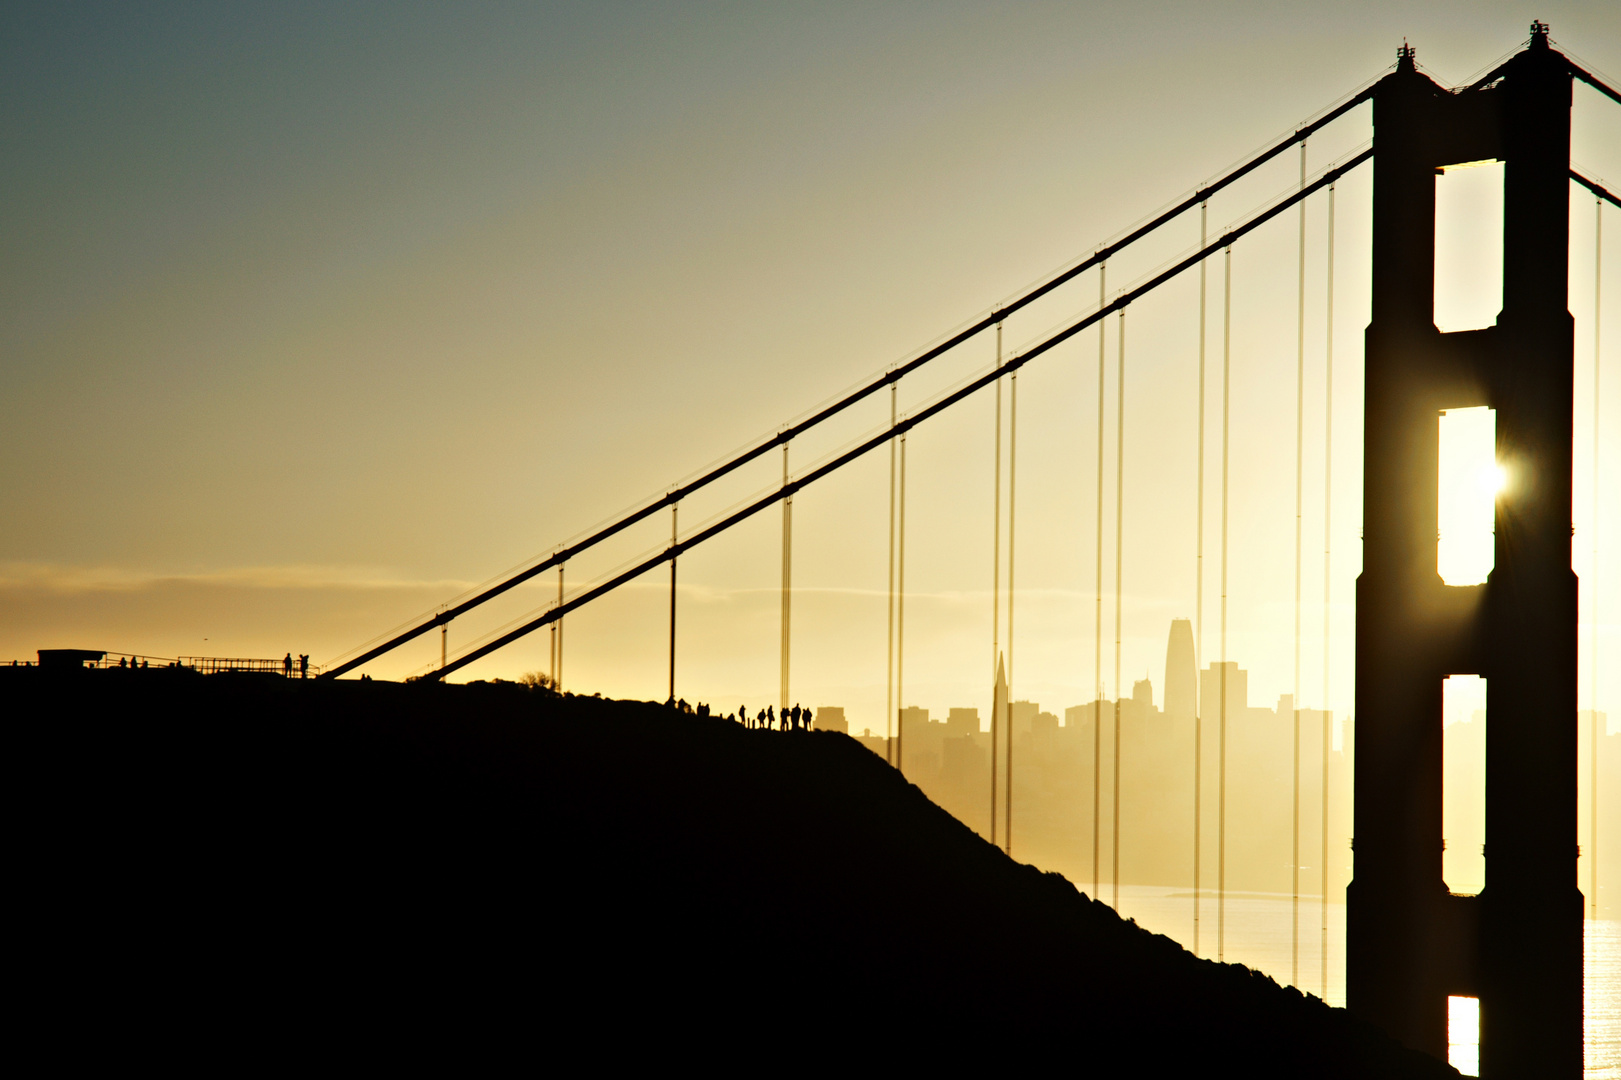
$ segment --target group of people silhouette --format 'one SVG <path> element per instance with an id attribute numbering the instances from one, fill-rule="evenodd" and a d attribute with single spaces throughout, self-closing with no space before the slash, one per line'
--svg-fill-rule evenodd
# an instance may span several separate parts
<path id="1" fill-rule="evenodd" d="M 773 706 L 769 705 L 751 717 L 746 706 L 740 706 L 735 718 L 738 723 L 748 729 L 782 730 L 810 730 L 813 720 L 813 709 L 796 705 L 783 709 L 779 715 Z M 680 712 L 706 718 L 715 715 L 724 715 L 726 719 L 735 719 L 728 714 L 715 714 L 707 703 L 700 703 L 694 708 L 683 699 L 667 701 L 666 705 Z"/>
<path id="2" fill-rule="evenodd" d="M 307 677 L 309 662 L 308 654 L 301 654 L 297 659 L 296 664 L 299 674 L 299 678 L 303 679 Z M 291 678 L 294 669 L 295 662 L 292 656 L 289 652 L 282 662 L 284 676 Z"/>
<path id="3" fill-rule="evenodd" d="M 759 728 L 784 730 L 810 730 L 813 718 L 813 711 L 807 707 L 803 708 L 797 704 L 789 708 L 784 708 L 779 717 L 770 705 L 759 711 L 751 718 L 746 706 L 741 706 L 737 715 L 738 722 L 746 728 Z"/>

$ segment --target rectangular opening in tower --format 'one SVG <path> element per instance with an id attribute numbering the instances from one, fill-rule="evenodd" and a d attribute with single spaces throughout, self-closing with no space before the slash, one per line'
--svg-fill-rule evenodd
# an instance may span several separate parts
<path id="1" fill-rule="evenodd" d="M 1479 1076 L 1479 998 L 1451 995 L 1448 999 L 1448 1062 L 1460 1073 L 1467 1076 Z"/>
<path id="2" fill-rule="evenodd" d="M 1492 327 L 1502 305 L 1503 217 L 1503 162 L 1485 161 L 1444 167 L 1435 180 L 1435 239 L 1434 322 L 1443 333 Z"/>
<path id="3" fill-rule="evenodd" d="M 1443 878 L 1450 892 L 1473 895 L 1479 894 L 1485 886 L 1486 862 L 1484 854 L 1485 832 L 1486 700 L 1487 680 L 1474 675 L 1454 675 L 1444 679 L 1443 690 Z"/>
<path id="4" fill-rule="evenodd" d="M 1501 489 L 1503 473 L 1496 463 L 1495 410 L 1486 407 L 1446 410 L 1439 417 L 1438 520 L 1437 572 L 1449 587 L 1484 584 L 1494 565 L 1493 527 L 1496 496 Z"/>

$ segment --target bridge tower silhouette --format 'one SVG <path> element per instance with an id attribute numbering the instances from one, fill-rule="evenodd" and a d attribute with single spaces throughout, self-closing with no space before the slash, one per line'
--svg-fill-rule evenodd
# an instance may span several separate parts
<path id="1" fill-rule="evenodd" d="M 1582 1071 L 1583 901 L 1577 887 L 1577 582 L 1571 567 L 1574 325 L 1567 307 L 1572 64 L 1549 46 L 1546 24 L 1535 24 L 1529 46 L 1471 87 L 1451 93 L 1417 71 L 1411 48 L 1374 91 L 1372 319 L 1366 333 L 1364 569 L 1357 583 L 1354 878 L 1347 897 L 1347 1005 L 1406 1044 L 1446 1060 L 1449 994 L 1480 998 L 1480 1064 L 1483 1077 L 1576 1076 Z M 1442 334 L 1434 324 L 1435 175 L 1442 166 L 1492 159 L 1504 161 L 1502 308 L 1494 327 Z M 1439 411 L 1477 405 L 1496 409 L 1497 458 L 1509 477 L 1495 509 L 1495 565 L 1485 585 L 1450 588 L 1437 575 Z M 1442 873 L 1443 679 L 1452 674 L 1479 674 L 1487 679 L 1488 709 L 1486 780 L 1487 884 L 1478 896 L 1449 895 Z"/>

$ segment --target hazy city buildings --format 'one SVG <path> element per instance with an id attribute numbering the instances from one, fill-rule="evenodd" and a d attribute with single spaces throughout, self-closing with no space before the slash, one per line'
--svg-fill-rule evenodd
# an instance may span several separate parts
<path id="1" fill-rule="evenodd" d="M 1219 872 L 1223 757 L 1225 761 L 1226 884 L 1229 892 L 1289 895 L 1293 885 L 1295 707 L 1288 694 L 1269 707 L 1250 704 L 1247 671 L 1234 661 L 1195 668 L 1192 626 L 1179 618 L 1170 626 L 1162 707 L 1156 707 L 1152 680 L 1138 679 L 1120 704 L 1117 733 L 1115 700 L 1101 699 L 1066 707 L 1061 717 L 1027 700 L 1006 704 L 1013 740 L 1013 853 L 1017 859 L 1063 873 L 1088 892 L 1092 887 L 1094 775 L 1097 779 L 1099 885 L 1108 888 L 1112 856 L 1116 737 L 1119 741 L 1121 883 L 1191 888 L 1194 808 L 1195 714 L 1201 715 L 1202 887 L 1214 890 Z M 1327 859 L 1331 894 L 1336 900 L 1351 874 L 1353 721 L 1305 707 L 1300 710 L 1300 889 L 1315 898 Z M 907 776 L 933 800 L 983 835 L 989 835 L 991 735 L 977 708 L 953 708 L 940 720 L 924 707 L 901 709 Z M 1445 880 L 1454 891 L 1478 893 L 1484 882 L 1484 712 L 1447 727 Z M 1621 821 L 1621 733 L 1609 736 L 1599 715 L 1599 826 Z M 1590 713 L 1581 714 L 1581 889 L 1590 892 L 1591 821 Z M 1621 914 L 1621 856 L 1599 866 L 1601 903 L 1609 918 Z M 1327 851 L 1322 848 L 1324 732 L 1328 743 Z M 884 734 L 867 731 L 857 738 L 881 757 L 888 751 Z M 998 840 L 1002 839 L 1005 762 L 998 758 Z"/>
<path id="2" fill-rule="evenodd" d="M 814 711 L 813 728 L 817 730 L 829 730 L 847 734 L 849 729 L 844 713 L 843 707 L 829 706 L 820 706 Z"/>

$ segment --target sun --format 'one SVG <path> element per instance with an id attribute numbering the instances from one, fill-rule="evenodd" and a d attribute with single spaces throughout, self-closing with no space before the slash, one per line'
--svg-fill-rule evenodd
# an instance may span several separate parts
<path id="1" fill-rule="evenodd" d="M 1499 495 L 1507 488 L 1508 482 L 1507 470 L 1500 465 L 1495 463 L 1481 469 L 1478 475 L 1477 483 L 1482 491 L 1493 496 Z"/>

